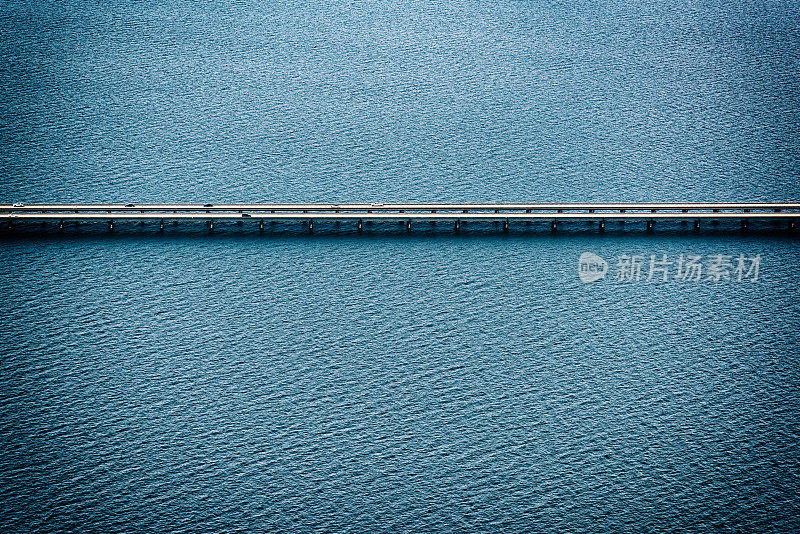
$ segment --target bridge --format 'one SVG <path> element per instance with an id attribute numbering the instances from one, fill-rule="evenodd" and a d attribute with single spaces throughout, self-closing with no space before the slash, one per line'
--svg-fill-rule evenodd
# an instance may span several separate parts
<path id="1" fill-rule="evenodd" d="M 595 221 L 600 232 L 604 231 L 607 221 L 642 221 L 649 232 L 659 220 L 690 220 L 698 231 L 702 221 L 739 220 L 744 231 L 751 221 L 772 221 L 773 226 L 793 230 L 800 219 L 800 203 L 694 203 L 463 203 L 395 203 L 327 204 L 323 203 L 199 204 L 0 204 L 0 223 L 5 223 L 7 229 L 13 229 L 15 222 L 58 222 L 61 230 L 67 222 L 90 222 L 106 221 L 112 231 L 116 221 L 135 221 L 157 223 L 162 231 L 166 221 L 204 220 L 213 231 L 215 221 L 252 221 L 263 231 L 265 221 L 296 221 L 304 223 L 308 231 L 313 231 L 315 221 L 352 221 L 360 232 L 365 222 L 398 221 L 410 232 L 415 221 L 450 222 L 457 232 L 465 221 L 492 221 L 502 223 L 505 232 L 513 223 L 523 221 L 549 221 L 551 231 L 556 232 L 561 221 Z"/>

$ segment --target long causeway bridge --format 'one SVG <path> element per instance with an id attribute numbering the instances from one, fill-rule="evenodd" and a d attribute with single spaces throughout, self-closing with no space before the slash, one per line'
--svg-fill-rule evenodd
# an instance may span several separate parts
<path id="1" fill-rule="evenodd" d="M 0 221 L 9 230 L 18 222 L 58 222 L 60 230 L 68 222 L 106 222 L 112 231 L 116 221 L 135 221 L 157 224 L 162 231 L 166 222 L 205 220 L 212 231 L 216 221 L 251 221 L 263 230 L 265 222 L 294 221 L 303 223 L 308 231 L 313 231 L 315 221 L 351 221 L 360 232 L 366 222 L 395 221 L 404 224 L 409 232 L 416 221 L 449 222 L 456 232 L 464 221 L 490 221 L 502 223 L 504 232 L 517 221 L 549 221 L 551 231 L 556 232 L 560 223 L 567 221 L 595 221 L 599 232 L 603 232 L 607 221 L 641 221 L 647 231 L 652 231 L 657 221 L 679 220 L 692 222 L 694 230 L 699 230 L 703 221 L 738 220 L 745 231 L 751 221 L 772 221 L 773 227 L 793 230 L 800 219 L 800 203 L 506 203 L 500 204 L 404 203 L 325 204 L 321 203 L 198 204 L 0 204 Z"/>

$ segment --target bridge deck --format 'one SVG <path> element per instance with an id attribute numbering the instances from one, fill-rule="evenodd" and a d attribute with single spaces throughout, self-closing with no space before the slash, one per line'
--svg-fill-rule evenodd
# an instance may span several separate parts
<path id="1" fill-rule="evenodd" d="M 342 219 L 358 218 L 391 219 L 396 218 L 451 219 L 456 218 L 489 220 L 511 218 L 520 219 L 649 218 L 788 218 L 800 216 L 800 203 L 590 203 L 440 204 L 310 204 L 60 204 L 0 205 L 0 219 L 96 219 L 210 218 L 233 219 L 246 215 L 269 219 L 307 219 L 311 218 Z"/>
<path id="2" fill-rule="evenodd" d="M 258 220 L 262 226 L 264 221 L 305 221 L 311 229 L 314 220 L 356 220 L 360 222 L 379 221 L 406 221 L 410 229 L 411 221 L 455 221 L 457 230 L 461 221 L 503 221 L 507 230 L 509 221 L 551 221 L 555 232 L 557 221 L 582 220 L 598 220 L 602 231 L 605 221 L 622 220 L 648 220 L 648 231 L 655 220 L 694 220 L 696 225 L 702 220 L 741 220 L 744 229 L 749 221 L 785 221 L 791 230 L 800 220 L 800 203 L 586 203 L 430 204 L 331 204 L 309 203 L 305 204 L 58 204 L 0 205 L 0 221 L 5 221 L 7 229 L 13 227 L 14 221 L 60 221 L 61 226 L 68 221 L 106 221 L 110 224 L 117 220 L 160 221 L 162 229 L 165 220 L 203 220 L 211 222 L 229 220 Z"/>

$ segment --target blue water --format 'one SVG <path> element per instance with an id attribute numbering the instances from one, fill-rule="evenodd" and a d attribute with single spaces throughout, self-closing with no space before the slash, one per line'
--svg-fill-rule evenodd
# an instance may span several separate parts
<path id="1" fill-rule="evenodd" d="M 0 198 L 19 201 L 374 201 L 687 200 L 796 200 L 800 197 L 798 131 L 800 120 L 800 11 L 793 1 L 629 2 L 435 1 L 223 2 L 43 1 L 6 1 L 0 9 L 0 147 Z"/>
<path id="2" fill-rule="evenodd" d="M 201 226 L 182 223 L 160 235 L 150 226 L 122 225 L 113 235 L 89 225 L 57 235 L 30 229 L 0 239 L 0 529 L 4 532 L 663 532 L 787 532 L 800 530 L 800 305 L 796 296 L 800 262 L 796 235 L 667 229 L 598 233 L 578 225 L 555 236 L 518 227 L 508 234 L 416 225 L 413 231 L 331 228 L 309 236 L 294 228 L 222 227 L 212 236 Z M 0 202 L 81 201 L 469 201 L 698 200 L 799 201 L 800 13 L 793 2 L 288 2 L 4 2 L 0 12 Z M 588 250 L 614 263 L 621 255 L 761 257 L 757 280 L 685 281 L 580 282 L 576 261 Z"/>

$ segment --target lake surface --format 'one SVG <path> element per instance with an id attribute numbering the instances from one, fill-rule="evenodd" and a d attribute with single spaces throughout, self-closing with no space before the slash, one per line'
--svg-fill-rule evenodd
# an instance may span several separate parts
<path id="1" fill-rule="evenodd" d="M 690 531 L 783 532 L 800 530 L 800 306 L 797 295 L 800 261 L 797 237 L 759 231 L 746 235 L 711 227 L 698 236 L 679 228 L 604 234 L 580 224 L 555 236 L 518 226 L 507 236 L 491 227 L 454 236 L 450 226 L 370 229 L 362 235 L 335 226 L 308 236 L 296 228 L 223 227 L 212 236 L 200 225 L 182 224 L 161 234 L 147 226 L 70 229 L 63 235 L 36 231 L 0 236 L 0 530 L 11 532 L 507 532 Z M 793 2 L 254 2 L 122 2 L 4 2 L 0 15 L 0 202 L 246 202 L 743 201 L 800 201 L 800 11 Z M 585 285 L 578 277 L 578 257 L 586 251 L 604 257 L 612 269 L 606 279 Z M 690 255 L 702 256 L 706 270 L 699 280 L 679 279 L 678 261 Z M 623 256 L 643 258 L 641 279 L 616 280 Z M 718 254 L 730 259 L 729 279 L 707 280 L 709 265 Z M 670 261 L 668 280 L 648 276 L 650 257 Z M 740 257 L 761 262 L 759 273 L 735 271 Z"/>

